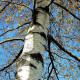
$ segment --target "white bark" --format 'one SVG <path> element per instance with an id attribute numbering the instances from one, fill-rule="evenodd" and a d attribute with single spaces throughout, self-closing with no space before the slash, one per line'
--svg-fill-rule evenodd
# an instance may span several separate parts
<path id="1" fill-rule="evenodd" d="M 40 9 L 36 9 L 39 11 L 37 15 L 36 16 L 36 22 L 40 24 L 32 24 L 34 25 L 30 27 L 28 31 L 28 34 L 25 38 L 24 48 L 23 49 L 23 53 L 21 54 L 19 64 L 17 68 L 17 71 L 15 80 L 40 80 L 42 77 L 43 65 L 43 61 L 44 53 L 45 49 L 43 45 L 46 45 L 46 37 L 48 32 L 49 20 L 49 15 L 45 10 L 38 8 Z M 48 1 L 48 4 L 44 5 L 42 4 L 46 4 L 44 2 L 46 1 L 47 3 L 47 0 L 41 0 L 41 3 L 40 0 L 37 0 L 40 2 L 38 3 L 37 4 L 37 8 L 40 7 L 44 7 L 48 5 L 49 3 Z"/>

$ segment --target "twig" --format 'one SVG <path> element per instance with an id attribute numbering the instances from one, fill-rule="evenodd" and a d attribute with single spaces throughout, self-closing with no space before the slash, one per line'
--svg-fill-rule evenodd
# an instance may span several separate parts
<path id="1" fill-rule="evenodd" d="M 80 18 L 79 18 L 75 15 L 69 10 L 65 7 L 55 2 L 53 2 L 54 4 L 62 8 L 71 14 L 72 16 L 80 21 Z"/>
<path id="2" fill-rule="evenodd" d="M 23 50 L 23 48 L 22 48 L 14 60 L 8 65 L 1 69 L 0 70 L 1 71 L 2 71 L 8 68 L 13 64 L 14 64 L 14 62 L 18 59 L 21 54 Z"/>
<path id="3" fill-rule="evenodd" d="M 3 34 L 5 34 L 16 29 L 18 29 L 24 26 L 25 25 L 30 23 L 30 21 L 26 23 L 25 23 L 20 26 L 19 26 L 16 28 L 8 30 L 2 34 L 1 33 L 0 37 L 3 36 L 5 35 Z"/>
<path id="4" fill-rule="evenodd" d="M 49 51 L 48 49 L 49 53 L 49 56 L 52 64 L 52 68 L 47 79 L 48 80 L 49 80 L 49 78 L 54 68 L 54 71 L 58 80 L 59 80 L 56 70 L 56 69 L 53 62 L 54 58 L 54 56 L 52 56 L 50 49 L 50 45 L 51 41 L 48 37 L 48 47 Z"/>
<path id="5" fill-rule="evenodd" d="M 14 38 L 12 39 L 8 39 L 0 42 L 0 44 L 4 44 L 3 43 L 12 41 L 19 40 L 24 41 L 24 39 L 20 38 Z"/>
<path id="6" fill-rule="evenodd" d="M 70 52 L 60 45 L 57 40 L 54 39 L 53 36 L 48 34 L 49 39 L 58 46 L 61 50 L 65 52 L 70 56 L 74 58 L 76 60 L 80 62 L 80 59 Z"/>
<path id="7" fill-rule="evenodd" d="M 58 6 L 70 13 L 72 16 L 80 21 L 80 18 L 79 18 L 69 10 L 65 7 L 61 5 L 58 3 L 54 2 L 54 0 L 51 0 L 51 3 L 47 6 L 49 6 L 53 3 Z"/>

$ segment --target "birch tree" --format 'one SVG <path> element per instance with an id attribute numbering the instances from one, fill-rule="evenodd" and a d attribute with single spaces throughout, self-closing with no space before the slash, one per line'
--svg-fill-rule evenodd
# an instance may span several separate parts
<path id="1" fill-rule="evenodd" d="M 79 51 L 78 41 L 79 42 L 80 42 L 78 38 L 79 37 L 78 33 L 79 29 L 79 24 L 80 18 L 76 14 L 78 13 L 79 16 L 79 7 L 79 5 L 78 7 L 79 1 L 72 0 L 71 2 L 71 0 L 66 2 L 66 0 L 58 1 L 60 0 L 25 0 L 27 1 L 21 0 L 20 1 L 14 0 L 1 0 L 1 11 L 0 9 L 1 17 L 0 16 L 1 24 L 1 29 L 0 39 L 2 39 L 0 43 L 1 47 L 1 49 L 4 49 L 6 52 L 14 57 L 14 59 L 8 60 L 7 61 L 7 65 L 6 65 L 2 67 L 1 65 L 0 71 L 2 74 L 2 70 L 5 74 L 6 77 L 7 73 L 10 80 L 11 79 L 10 74 L 10 72 L 11 70 L 14 74 L 14 80 L 39 80 L 43 79 L 50 80 L 59 80 L 60 78 L 60 76 L 63 77 L 68 80 L 72 75 L 71 72 L 68 76 L 68 72 L 62 75 L 61 72 L 63 73 L 64 67 L 66 66 L 67 68 L 65 69 L 75 71 L 78 75 L 72 79 L 76 79 L 77 80 L 79 75 L 80 63 L 79 65 L 80 60 L 79 55 L 80 57 L 80 54 L 76 55 L 73 50 L 73 52 L 69 50 L 75 48 L 71 46 L 71 44 L 70 42 L 69 45 L 65 39 L 66 38 L 67 40 L 67 37 L 74 42 L 75 41 L 71 38 L 75 39 L 77 46 L 76 50 L 75 51 L 77 50 L 77 54 Z M 43 76 L 42 75 L 42 74 L 46 64 L 44 66 L 45 54 L 44 56 L 45 51 L 48 52 L 48 56 L 45 58 L 50 60 L 46 62 L 48 63 L 47 67 L 47 72 L 46 70 Z M 57 16 L 53 11 L 60 11 L 57 14 Z M 65 62 L 66 59 L 67 66 L 63 64 L 61 63 Z M 64 16 L 68 17 L 68 15 L 71 15 L 71 17 L 67 19 Z M 54 46 L 56 45 L 58 47 L 57 52 Z M 71 29 L 74 33 L 74 29 L 76 33 L 72 34 Z M 69 35 L 76 36 L 76 40 L 75 37 L 69 37 L 71 36 Z M 13 68 L 15 65 L 16 71 L 12 71 L 15 70 Z M 12 36 L 12 34 L 9 34 L 13 32 L 14 36 Z M 72 12 L 76 10 L 77 10 L 76 13 Z M 3 22 L 3 21 L 5 21 L 6 27 Z M 74 8 L 76 9 L 72 11 L 72 8 Z M 59 32 L 63 29 L 64 29 L 61 33 Z M 67 6 L 68 4 L 69 8 L 68 10 Z M 73 63 L 77 65 L 73 66 Z M 77 20 L 77 22 L 76 22 L 73 20 Z M 77 26 L 75 30 L 75 25 Z M 70 67 L 69 69 L 68 65 L 70 65 Z M 19 25 L 17 28 L 17 24 Z M 65 46 L 66 44 L 67 46 L 66 48 Z M 55 8 L 56 5 L 57 8 L 56 8 Z M 2 19 L 6 18 L 5 19 L 5 20 Z M 74 24 L 74 25 L 71 24 L 75 23 Z M 53 35 L 57 34 L 56 35 L 56 36 Z M 11 37 L 8 36 L 11 35 Z M 67 12 L 67 14 L 65 13 L 66 12 Z M 75 19 L 72 18 L 74 17 Z M 14 24 L 13 26 L 11 25 Z M 60 34 L 63 33 L 62 35 Z M 70 47 L 68 47 L 69 46 L 70 44 Z M 69 48 L 68 50 L 67 47 Z M 18 11 L 18 15 L 17 13 Z M 16 15 L 16 19 L 15 17 Z M 66 34 L 65 32 L 66 30 Z M 21 42 L 22 40 L 22 44 Z M 65 45 L 63 44 L 65 43 Z M 2 51 L 4 50 L 0 50 Z M 73 75 L 75 75 L 74 73 Z M 72 5 L 74 6 L 71 6 Z M 12 27 L 9 27 L 10 26 Z M 16 27 L 13 27 L 14 26 Z M 18 50 L 15 50 L 16 49 Z M 14 52 L 11 52 L 12 51 Z M 2 58 L 1 59 L 2 61 Z M 62 66 L 63 65 L 65 66 Z M 64 11 L 65 10 L 65 12 Z"/>

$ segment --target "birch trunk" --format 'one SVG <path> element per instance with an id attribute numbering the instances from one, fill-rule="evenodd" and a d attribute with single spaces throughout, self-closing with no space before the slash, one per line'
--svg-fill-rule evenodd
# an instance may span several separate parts
<path id="1" fill-rule="evenodd" d="M 36 9 L 34 13 L 32 14 L 34 14 L 32 24 L 29 29 L 28 32 L 28 33 L 25 38 L 25 41 L 23 51 L 20 57 L 20 59 L 18 63 L 16 75 L 15 80 L 41 80 L 42 76 L 43 67 L 44 65 L 44 60 L 43 62 L 45 48 L 44 45 L 46 45 L 46 39 L 48 31 L 49 21 L 49 8 L 44 6 L 47 6 L 50 2 L 46 0 L 37 0 Z"/>

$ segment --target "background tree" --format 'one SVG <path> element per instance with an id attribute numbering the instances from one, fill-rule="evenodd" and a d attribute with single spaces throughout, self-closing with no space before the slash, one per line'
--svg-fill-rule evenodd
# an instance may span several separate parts
<path id="1" fill-rule="evenodd" d="M 44 62 L 44 68 L 42 80 L 78 80 L 80 79 L 79 75 L 80 77 L 80 53 L 79 55 L 80 48 L 79 44 L 80 44 L 79 34 L 80 16 L 79 12 L 79 7 L 80 1 L 78 0 L 51 0 L 50 5 L 49 3 L 50 8 L 49 13 L 50 17 L 49 18 L 49 26 L 48 30 L 47 43 L 45 47 L 46 53 L 45 51 Z M 27 32 L 31 25 L 31 20 L 33 19 L 32 14 L 34 10 L 35 6 L 35 5 L 34 1 L 30 0 L 1 0 L 0 3 L 0 80 L 14 80 L 16 71 L 16 67 L 18 63 L 19 62 L 15 62 L 19 59 L 20 55 L 19 52 L 21 54 L 24 43 L 24 39 L 27 34 Z"/>

